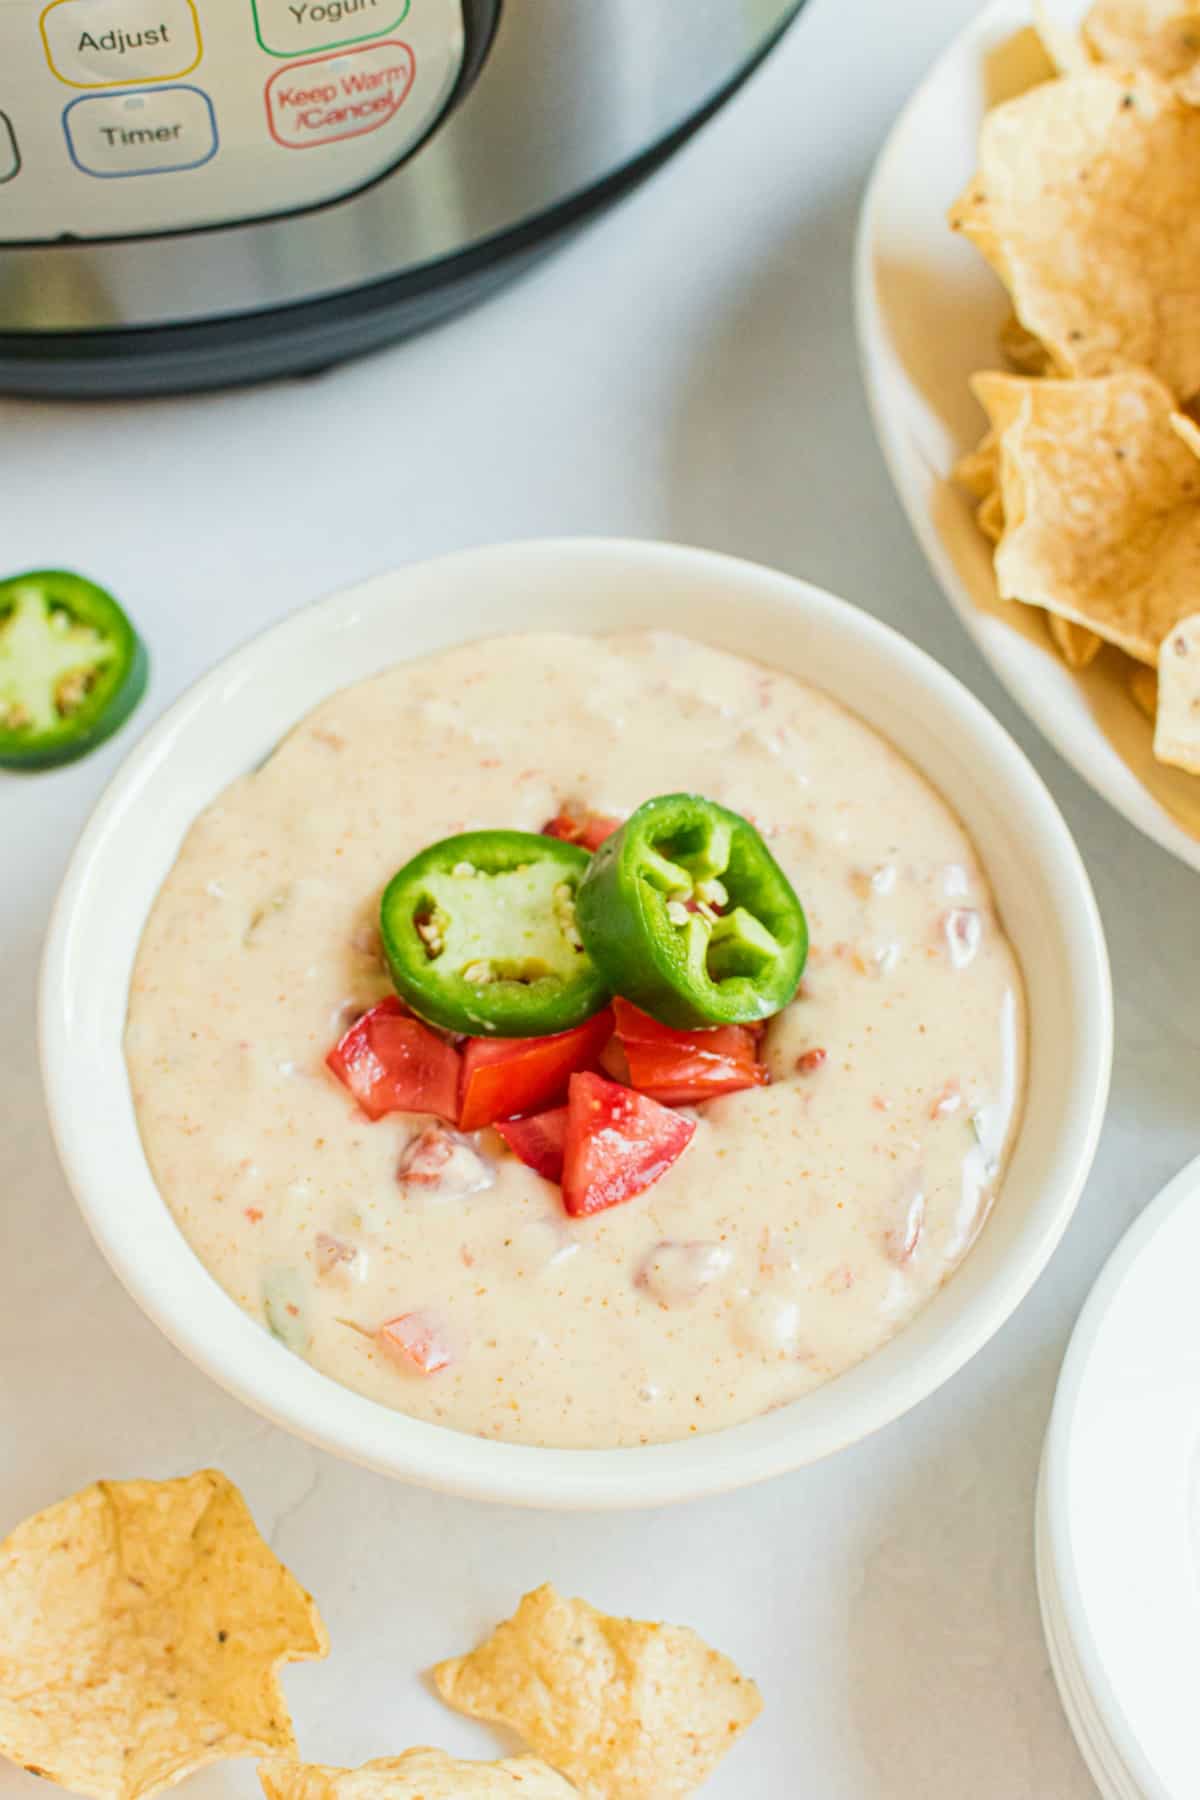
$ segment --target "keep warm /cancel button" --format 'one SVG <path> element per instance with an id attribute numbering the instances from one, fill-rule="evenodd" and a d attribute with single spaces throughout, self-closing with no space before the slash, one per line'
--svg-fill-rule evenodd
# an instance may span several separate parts
<path id="1" fill-rule="evenodd" d="M 409 46 L 397 41 L 385 41 L 355 49 L 293 63 L 277 71 L 267 83 L 265 96 L 270 129 L 276 141 L 288 148 L 314 147 L 380 129 L 397 113 L 411 89 L 415 74 L 415 58 Z"/>

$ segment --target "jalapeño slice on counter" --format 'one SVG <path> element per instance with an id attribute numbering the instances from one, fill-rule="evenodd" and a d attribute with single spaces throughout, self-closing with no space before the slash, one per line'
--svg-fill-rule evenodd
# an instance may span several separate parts
<path id="1" fill-rule="evenodd" d="M 76 759 L 112 734 L 129 716 L 145 691 L 148 663 L 144 645 L 120 606 L 107 592 L 86 579 L 63 571 L 36 571 L 0 582 L 0 766 L 19 769 L 47 768 Z"/>
<path id="2" fill-rule="evenodd" d="M 477 1036 L 522 1037 L 555 1034 L 579 1024 L 606 1003 L 608 990 L 581 941 L 575 921 L 576 892 L 592 857 L 579 846 L 537 834 L 504 830 L 467 832 L 438 842 L 411 860 L 389 882 L 381 902 L 381 937 L 396 989 L 419 1016 L 448 1030 Z"/>
<path id="3" fill-rule="evenodd" d="M 663 1024 L 679 1029 L 753 1022 L 777 1013 L 793 998 L 803 971 L 808 945 L 806 918 L 796 894 L 756 829 L 743 817 L 699 796 L 678 794 L 648 800 L 596 851 L 578 892 L 577 915 L 582 941 L 609 987 Z"/>

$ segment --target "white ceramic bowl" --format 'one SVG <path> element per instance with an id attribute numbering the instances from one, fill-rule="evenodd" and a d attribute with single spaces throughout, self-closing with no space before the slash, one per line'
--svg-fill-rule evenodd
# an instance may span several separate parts
<path id="1" fill-rule="evenodd" d="M 1104 940 L 1089 883 L 1067 828 L 1036 773 L 1004 731 L 955 679 L 897 634 L 832 596 L 783 575 L 704 552 L 633 542 L 561 541 L 486 548 L 398 571 L 304 610 L 247 645 L 185 695 L 135 749 L 101 802 L 75 850 L 51 921 L 42 974 L 40 1039 L 50 1113 L 65 1171 L 100 1246 L 135 1299 L 173 1342 L 228 1390 L 309 1441 L 390 1474 L 471 1496 L 545 1506 L 619 1506 L 667 1502 L 751 1483 L 824 1456 L 889 1422 L 949 1378 L 1007 1319 L 1049 1258 L 1072 1212 L 1093 1157 L 1111 1070 L 1111 996 Z M 188 1247 L 156 1189 L 140 1144 L 121 1045 L 130 971 L 146 914 L 194 816 L 232 780 L 259 762 L 302 715 L 334 690 L 403 660 L 483 635 L 538 629 L 610 631 L 655 625 L 753 656 L 823 686 L 893 740 L 937 785 L 974 834 L 1024 970 L 1029 994 L 1031 1053 L 1027 1109 L 1004 1193 L 964 1267 L 907 1330 L 860 1366 L 798 1403 L 720 1433 L 665 1446 L 584 1451 L 504 1445 L 419 1422 L 349 1391 L 284 1349 L 230 1300 Z"/>
<path id="2" fill-rule="evenodd" d="M 1066 760 L 1133 825 L 1194 868 L 1200 869 L 1200 838 L 1179 821 L 1200 829 L 1200 780 L 1154 761 L 1150 726 L 1135 707 L 1118 667 L 1104 655 L 1081 675 L 1068 671 L 1050 644 L 1043 620 L 1033 609 L 998 600 L 989 545 L 975 523 L 972 500 L 950 480 L 954 465 L 981 437 L 987 421 L 968 388 L 968 377 L 978 369 L 1003 367 L 996 336 L 1010 308 L 1006 293 L 977 250 L 947 228 L 946 212 L 975 169 L 979 126 L 989 105 L 1028 84 L 1040 61 L 1031 25 L 1032 0 L 993 0 L 945 51 L 900 115 L 876 164 L 861 214 L 856 265 L 856 305 L 861 365 L 880 443 L 909 521 L 953 607 L 1002 682 Z M 1063 26 L 1079 23 L 1088 0 L 1048 0 L 1047 13 Z"/>

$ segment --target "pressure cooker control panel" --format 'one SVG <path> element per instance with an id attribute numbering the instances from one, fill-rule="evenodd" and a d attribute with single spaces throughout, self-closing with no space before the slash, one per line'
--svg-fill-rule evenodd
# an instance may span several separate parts
<path id="1" fill-rule="evenodd" d="M 339 198 L 385 173 L 431 130 L 453 93 L 464 58 L 463 0 L 48 0 L 0 0 L 0 243 L 140 236 L 289 213 Z"/>

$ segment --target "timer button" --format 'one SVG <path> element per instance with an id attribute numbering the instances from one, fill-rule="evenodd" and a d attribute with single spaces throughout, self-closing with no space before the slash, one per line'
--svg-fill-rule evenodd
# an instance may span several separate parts
<path id="1" fill-rule="evenodd" d="M 395 117 L 412 88 L 416 61 L 409 45 L 391 40 L 280 67 L 267 81 L 265 93 L 269 128 L 277 143 L 289 149 L 316 147 L 378 130 Z"/>
<path id="2" fill-rule="evenodd" d="M 309 52 L 331 50 L 378 37 L 397 28 L 407 16 L 410 0 L 252 0 L 257 35 L 261 48 L 273 56 L 290 57 Z"/>
<path id="3" fill-rule="evenodd" d="M 17 175 L 21 166 L 21 160 L 14 129 L 7 114 L 0 110 L 0 185 L 10 181 Z"/>
<path id="4" fill-rule="evenodd" d="M 77 167 L 94 177 L 115 178 L 175 172 L 195 168 L 212 159 L 219 145 L 214 110 L 207 95 L 191 85 L 151 87 L 121 94 L 79 97 L 67 106 L 63 118 L 68 148 Z"/>
<path id="5" fill-rule="evenodd" d="M 86 88 L 118 87 L 141 83 L 176 79 L 197 67 L 204 51 L 194 0 L 53 0 L 41 13 L 40 27 L 47 60 L 54 74 L 67 85 Z"/>

